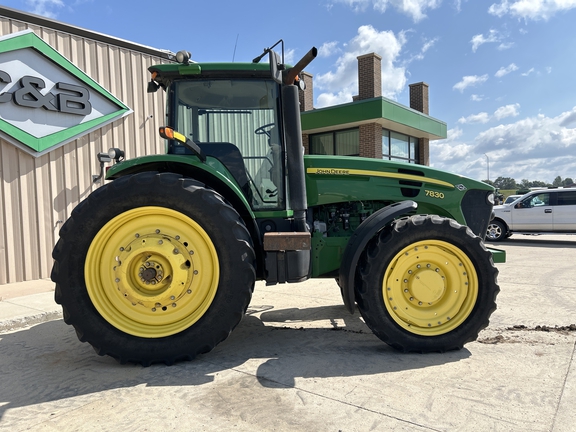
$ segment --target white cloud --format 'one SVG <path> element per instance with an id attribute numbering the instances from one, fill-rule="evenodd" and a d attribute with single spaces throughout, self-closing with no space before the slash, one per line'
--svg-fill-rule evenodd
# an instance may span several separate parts
<path id="1" fill-rule="evenodd" d="M 576 8 L 576 0 L 515 0 L 511 1 L 507 0 L 503 0 L 498 3 L 494 3 L 489 7 L 488 12 L 493 15 L 500 17 L 509 14 L 514 17 L 537 21 L 540 20 L 547 20 L 559 12 L 564 12 Z"/>
<path id="2" fill-rule="evenodd" d="M 500 78 L 514 71 L 518 70 L 518 67 L 513 63 L 506 67 L 501 67 L 495 74 L 496 77 Z"/>
<path id="3" fill-rule="evenodd" d="M 330 42 L 326 42 L 319 48 L 318 52 L 318 56 L 321 57 L 329 57 L 333 55 L 337 54 L 342 51 L 341 50 L 338 46 L 338 42 L 336 41 L 332 41 Z"/>
<path id="4" fill-rule="evenodd" d="M 478 34 L 472 37 L 471 41 L 472 47 L 472 51 L 475 52 L 482 45 L 486 43 L 496 43 L 502 41 L 502 36 L 497 30 L 491 29 L 486 36 L 482 34 Z"/>
<path id="5" fill-rule="evenodd" d="M 499 108 L 495 111 L 494 116 L 495 120 L 500 120 L 504 118 L 511 117 L 515 117 L 519 115 L 518 111 L 520 107 L 520 104 L 516 103 L 514 104 L 507 105 Z"/>
<path id="6" fill-rule="evenodd" d="M 382 95 L 393 99 L 404 87 L 406 83 L 406 68 L 396 66 L 397 59 L 406 40 L 403 32 L 396 35 L 391 31 L 379 31 L 369 25 L 359 27 L 357 35 L 349 43 L 345 44 L 344 53 L 336 60 L 335 69 L 324 74 L 317 75 L 315 79 L 315 87 L 324 92 L 317 97 L 317 107 L 323 107 L 339 103 L 352 102 L 352 95 L 358 94 L 358 79 L 357 60 L 358 56 L 374 52 L 382 57 L 381 63 L 382 67 Z"/>
<path id="7" fill-rule="evenodd" d="M 479 134 L 474 141 L 477 153 L 498 151 L 498 158 L 490 158 L 498 161 L 501 170 L 507 167 L 505 175 L 516 179 L 527 178 L 538 180 L 551 181 L 557 175 L 574 177 L 574 167 L 576 163 L 576 106 L 570 111 L 565 112 L 556 117 L 547 117 L 543 114 L 523 119 L 511 124 L 495 126 Z"/>
<path id="8" fill-rule="evenodd" d="M 391 7 L 402 13 L 411 17 L 414 22 L 418 22 L 427 17 L 426 11 L 438 8 L 442 2 L 442 0 L 336 0 L 337 2 L 345 4 L 351 7 L 355 12 L 364 12 L 371 3 L 377 12 L 385 13 L 388 8 Z"/>
<path id="9" fill-rule="evenodd" d="M 50 9 L 60 8 L 64 6 L 63 0 L 26 0 L 26 3 L 31 13 L 43 16 L 49 18 L 56 18 L 56 13 Z"/>
<path id="10" fill-rule="evenodd" d="M 425 39 L 422 47 L 419 53 L 415 55 L 414 55 L 405 62 L 405 64 L 408 64 L 416 60 L 423 60 L 425 54 L 428 50 L 434 46 L 439 39 L 437 36 L 436 38 L 430 39 Z"/>
<path id="11" fill-rule="evenodd" d="M 470 100 L 476 102 L 480 102 L 480 101 L 484 100 L 484 96 L 482 95 L 471 94 Z"/>
<path id="12" fill-rule="evenodd" d="M 374 0 L 374 8 L 384 13 L 388 6 L 392 6 L 401 12 L 411 17 L 414 22 L 418 22 L 427 17 L 425 13 L 427 9 L 434 9 L 440 6 L 442 0 Z"/>
<path id="13" fill-rule="evenodd" d="M 430 158 L 432 166 L 478 179 L 486 179 L 486 152 L 490 157 L 490 166 L 491 180 L 501 176 L 514 178 L 518 181 L 525 178 L 550 182 L 559 174 L 562 178 L 575 177 L 574 170 L 576 163 L 576 106 L 574 108 L 555 117 L 539 115 L 522 119 L 510 124 L 492 127 L 480 133 L 473 139 L 465 140 L 463 131 L 459 128 L 448 130 L 448 139 L 430 142 Z M 516 112 L 508 107 L 501 107 L 496 112 Z"/>
<path id="14" fill-rule="evenodd" d="M 295 64 L 293 63 L 298 60 L 295 59 L 295 50 L 293 49 L 288 49 L 284 54 L 284 59 L 285 63 L 290 64 Z"/>
<path id="15" fill-rule="evenodd" d="M 519 115 L 520 104 L 516 103 L 500 107 L 496 110 L 492 116 L 485 112 L 470 115 L 466 117 L 461 117 L 458 121 L 459 124 L 487 123 L 492 120 L 496 120 L 498 121 L 508 117 L 515 117 Z"/>
<path id="16" fill-rule="evenodd" d="M 486 123 L 490 120 L 490 116 L 486 112 L 482 112 L 480 113 L 471 115 L 467 117 L 461 117 L 458 121 L 458 123 L 462 124 L 471 123 Z"/>
<path id="17" fill-rule="evenodd" d="M 528 76 L 534 72 L 535 70 L 536 69 L 532 68 L 530 69 L 526 72 L 521 74 L 523 76 Z"/>
<path id="18" fill-rule="evenodd" d="M 511 48 L 515 45 L 514 42 L 504 42 L 506 43 L 502 43 L 496 48 L 500 51 L 506 50 Z"/>
<path id="19" fill-rule="evenodd" d="M 488 80 L 488 76 L 487 74 L 480 76 L 475 75 L 471 76 L 464 76 L 461 81 L 454 85 L 452 89 L 458 90 L 462 93 L 466 88 L 484 83 Z"/>
<path id="20" fill-rule="evenodd" d="M 448 130 L 446 140 L 430 141 L 430 154 L 431 166 L 436 168 L 458 173 L 458 169 L 464 164 L 475 146 L 459 141 L 463 134 L 462 130 L 458 128 Z"/>
<path id="21" fill-rule="evenodd" d="M 363 12 L 371 2 L 370 0 L 336 0 L 337 3 L 342 3 L 347 5 L 352 8 L 355 12 Z"/>

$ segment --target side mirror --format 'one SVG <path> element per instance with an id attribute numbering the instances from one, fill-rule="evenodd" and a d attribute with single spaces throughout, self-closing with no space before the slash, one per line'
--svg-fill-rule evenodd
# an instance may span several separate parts
<path id="1" fill-rule="evenodd" d="M 273 50 L 271 48 L 269 51 L 269 59 L 271 75 L 275 82 L 282 85 L 282 70 L 284 69 L 284 65 L 280 61 L 279 55 Z"/>

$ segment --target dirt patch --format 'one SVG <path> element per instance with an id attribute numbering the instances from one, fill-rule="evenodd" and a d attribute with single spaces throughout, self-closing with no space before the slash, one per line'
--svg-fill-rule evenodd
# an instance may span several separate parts
<path id="1" fill-rule="evenodd" d="M 568 336 L 574 334 L 576 331 L 576 324 L 572 324 L 564 326 L 553 326 L 539 325 L 532 327 L 520 324 L 509 327 L 502 330 L 495 329 L 487 332 L 488 333 L 493 333 L 484 337 L 479 337 L 477 342 L 484 344 L 517 343 L 547 343 L 541 338 L 535 336 L 539 333 L 548 333 L 558 335 Z"/>

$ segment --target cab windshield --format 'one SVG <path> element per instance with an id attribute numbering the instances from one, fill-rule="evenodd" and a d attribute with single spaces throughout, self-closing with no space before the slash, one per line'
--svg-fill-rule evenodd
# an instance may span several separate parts
<path id="1" fill-rule="evenodd" d="M 175 82 L 171 88 L 173 105 L 168 107 L 169 117 L 177 130 L 200 145 L 204 152 L 217 158 L 230 172 L 243 190 L 253 209 L 258 210 L 284 209 L 284 185 L 282 173 L 282 151 L 277 118 L 277 85 L 271 80 L 223 80 L 195 80 Z M 169 153 L 188 154 L 189 150 L 175 143 L 170 143 Z"/>

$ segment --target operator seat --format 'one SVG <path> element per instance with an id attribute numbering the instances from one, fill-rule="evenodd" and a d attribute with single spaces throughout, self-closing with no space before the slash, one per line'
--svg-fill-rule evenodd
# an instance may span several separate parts
<path id="1" fill-rule="evenodd" d="M 251 192 L 248 177 L 246 173 L 246 169 L 242 155 L 237 146 L 227 142 L 197 142 L 198 145 L 207 156 L 211 156 L 219 160 L 230 172 L 247 197 L 251 196 Z"/>

